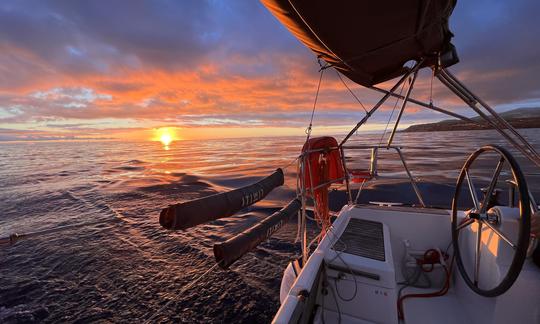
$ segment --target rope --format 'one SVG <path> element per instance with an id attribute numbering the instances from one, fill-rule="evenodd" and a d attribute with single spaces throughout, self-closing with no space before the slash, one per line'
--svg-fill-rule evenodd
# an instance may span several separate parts
<path id="1" fill-rule="evenodd" d="M 114 222 L 119 221 L 116 219 L 108 219 L 106 220 L 102 220 L 86 222 L 75 224 L 60 226 L 33 232 L 21 233 L 14 233 L 6 237 L 0 238 L 0 245 L 14 245 L 17 241 L 21 239 L 50 234 L 77 228 L 89 226 Z"/>
<path id="2" fill-rule="evenodd" d="M 398 318 L 402 320 L 404 319 L 403 305 L 403 301 L 408 298 L 424 298 L 437 297 L 445 295 L 449 291 L 452 271 L 453 266 L 455 257 L 455 254 L 451 259 L 449 267 L 441 263 L 443 268 L 445 272 L 446 277 L 444 285 L 441 289 L 435 292 L 431 293 L 424 293 L 410 294 L 404 295 L 399 298 L 397 303 L 398 313 Z"/>
<path id="3" fill-rule="evenodd" d="M 335 243 L 339 242 L 344 246 L 344 250 L 334 249 L 336 254 L 334 258 L 327 263 L 331 263 L 338 258 L 347 268 L 354 281 L 355 286 L 353 295 L 348 298 L 343 298 L 339 292 L 337 284 L 337 280 L 334 280 L 335 287 L 336 289 L 336 293 L 341 300 L 346 301 L 351 301 L 357 296 L 358 290 L 358 283 L 356 277 L 348 263 L 341 257 L 342 252 L 347 250 L 347 244 L 343 241 L 341 239 L 333 230 L 333 225 L 329 229 L 328 233 L 331 233 L 335 238 L 334 242 L 329 245 L 331 246 L 335 246 Z"/>
<path id="4" fill-rule="evenodd" d="M 304 145 L 308 145 L 307 149 L 309 152 L 310 148 L 309 145 L 309 141 L 311 134 L 313 122 L 314 115 L 322 81 L 323 76 L 324 72 L 328 66 L 321 63 L 319 56 L 317 60 L 320 67 L 320 75 L 318 83 L 314 101 L 309 125 L 306 130 L 306 139 Z M 297 231 L 297 238 L 305 234 L 300 227 L 305 226 L 305 219 L 303 219 L 305 215 L 305 201 L 303 198 L 302 209 L 302 213 L 299 213 L 299 219 Z M 308 162 L 308 169 L 310 178 L 310 182 L 313 183 L 311 173 L 310 165 Z M 301 195 L 306 195 L 305 190 L 302 183 Z M 304 245 L 302 244 L 303 256 L 305 252 L 304 249 Z M 305 160 L 301 154 L 302 160 L 302 165 Z M 314 199 L 314 201 L 315 207 L 318 205 Z M 312 195 L 314 198 L 313 191 L 312 191 Z M 298 189 L 298 182 L 297 184 L 297 191 Z"/>
<path id="5" fill-rule="evenodd" d="M 432 74 L 432 76 L 430 82 L 430 93 L 429 106 L 432 107 L 433 107 L 433 80 L 435 76 L 435 69 L 433 69 Z"/>
<path id="6" fill-rule="evenodd" d="M 207 275 L 215 269 L 221 263 L 217 263 L 214 265 L 197 278 L 193 280 L 178 293 L 178 295 L 182 295 L 183 294 L 190 289 L 198 282 Z M 153 323 L 153 320 L 159 316 L 165 309 L 169 307 L 172 302 L 176 300 L 174 299 L 170 299 L 167 303 L 160 308 L 157 312 L 148 319 L 143 322 L 146 323 Z"/>
<path id="7" fill-rule="evenodd" d="M 18 241 L 22 239 L 26 239 L 55 233 L 77 228 L 109 223 L 120 221 L 127 225 L 136 225 L 140 223 L 127 218 L 108 204 L 100 199 L 93 203 L 90 202 L 84 198 L 76 194 L 70 190 L 67 190 L 66 193 L 76 200 L 91 208 L 98 209 L 103 212 L 103 206 L 112 216 L 112 218 L 101 220 L 95 220 L 86 222 L 56 226 L 32 232 L 22 233 L 13 233 L 6 237 L 0 238 L 0 246 L 5 245 L 13 245 Z"/>
<path id="8" fill-rule="evenodd" d="M 361 184 L 357 192 L 356 199 L 355 197 L 354 203 L 357 204 L 358 204 L 358 201 L 361 193 L 363 189 L 365 184 L 367 181 L 368 180 L 364 179 Z"/>
<path id="9" fill-rule="evenodd" d="M 298 156 L 295 158 L 290 162 L 281 168 L 284 170 L 286 169 L 295 163 L 299 158 Z"/>
<path id="10" fill-rule="evenodd" d="M 340 73 L 336 70 L 335 69 L 336 73 L 343 84 L 351 94 L 361 106 L 366 113 L 367 114 L 368 114 L 368 110 L 365 107 L 360 100 L 349 87 L 343 79 Z"/>
<path id="11" fill-rule="evenodd" d="M 124 312 L 131 313 L 131 314 L 136 313 L 137 310 L 140 310 L 139 304 L 141 303 L 136 300 L 144 293 L 140 292 L 136 294 L 132 293 L 128 298 L 123 304 L 128 305 L 132 305 L 131 307 L 127 307 Z M 101 301 L 97 301 L 90 306 L 85 308 L 81 310 L 72 317 L 77 318 L 86 311 L 104 303 Z M 125 290 L 125 282 L 123 285 L 119 285 L 113 280 L 108 279 L 108 284 L 112 286 L 117 289 L 121 289 Z M 159 279 L 166 275 L 160 272 L 152 278 L 147 282 L 154 282 Z M 96 282 L 101 282 L 102 278 L 110 275 L 112 272 L 105 272 L 94 280 Z M 175 247 L 171 252 L 175 252 L 184 253 L 187 249 L 179 247 Z M 165 288 L 167 289 L 173 286 L 173 284 Z M 146 264 L 140 267 L 147 267 Z M 193 247 L 187 246 L 188 249 Z M 181 248 L 178 252 L 177 250 Z"/>
<path id="12" fill-rule="evenodd" d="M 387 122 L 386 126 L 382 135 L 379 142 L 379 146 L 381 145 L 388 128 L 390 122 L 397 107 L 398 102 L 399 104 L 400 97 L 396 97 L 396 100 L 394 106 L 390 115 Z M 404 89 L 405 83 L 404 81 L 400 90 L 399 96 L 401 96 Z"/>
<path id="13" fill-rule="evenodd" d="M 320 74 L 320 76 L 318 84 L 314 101 L 309 125 L 307 129 L 306 130 L 307 137 L 306 138 L 306 143 L 307 143 L 310 137 L 312 129 L 313 120 L 317 102 L 319 94 L 323 76 L 325 69 L 321 64 L 319 59 L 319 64 L 321 65 Z"/>

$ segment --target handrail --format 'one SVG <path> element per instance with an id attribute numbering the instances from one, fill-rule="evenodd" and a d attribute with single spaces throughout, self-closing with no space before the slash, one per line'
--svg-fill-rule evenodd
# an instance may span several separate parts
<path id="1" fill-rule="evenodd" d="M 351 150 L 372 149 L 371 160 L 371 168 L 370 172 L 372 177 L 377 177 L 377 169 L 378 157 L 377 153 L 378 149 L 382 148 L 390 150 L 390 149 L 395 150 L 399 157 L 402 163 L 404 169 L 407 175 L 407 179 L 409 180 L 417 198 L 420 203 L 422 207 L 426 207 L 426 205 L 422 195 L 412 174 L 406 162 L 403 154 L 401 150 L 402 146 L 389 146 L 389 147 L 378 145 L 358 145 L 354 146 L 342 146 L 342 158 L 345 162 L 345 149 Z M 346 176 L 346 185 L 350 200 L 349 202 L 352 203 L 352 195 L 350 187 L 349 170 L 344 163 L 344 167 Z"/>
<path id="2" fill-rule="evenodd" d="M 414 178 L 406 162 L 401 149 L 404 147 L 392 145 L 390 146 L 382 145 L 346 145 L 348 146 L 333 147 L 329 148 L 308 150 L 302 153 L 300 157 L 307 154 L 318 152 L 335 150 L 339 149 L 341 153 L 343 167 L 346 176 L 323 183 L 312 189 L 313 190 L 321 188 L 345 180 L 346 189 L 348 196 L 348 202 L 353 203 L 350 185 L 350 174 L 346 164 L 345 150 L 359 150 L 370 149 L 372 150 L 370 172 L 372 177 L 377 177 L 377 164 L 378 160 L 377 153 L 378 149 L 395 150 L 399 157 L 407 176 L 408 181 L 409 180 L 417 198 L 422 207 L 426 207 L 426 204 Z M 403 178 L 391 177 L 390 179 L 405 179 Z"/>

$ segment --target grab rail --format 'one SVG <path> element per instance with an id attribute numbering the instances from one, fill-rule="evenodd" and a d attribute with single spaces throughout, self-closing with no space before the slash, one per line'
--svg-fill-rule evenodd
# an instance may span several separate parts
<path id="1" fill-rule="evenodd" d="M 394 150 L 398 155 L 409 180 L 417 198 L 422 207 L 426 207 L 426 204 L 414 178 L 406 162 L 400 146 L 372 145 L 349 145 L 347 146 L 342 146 L 319 149 L 313 149 L 304 151 L 299 157 L 299 161 L 302 162 L 304 156 L 312 153 L 335 150 L 339 149 L 341 153 L 343 167 L 345 172 L 344 177 L 336 179 L 320 184 L 316 187 L 313 190 L 336 183 L 343 181 L 345 181 L 346 191 L 347 191 L 349 203 L 353 203 L 350 185 L 350 175 L 346 160 L 345 150 L 358 150 L 371 149 L 371 156 L 369 173 L 372 178 L 378 178 L 378 149 Z M 401 178 L 392 178 L 396 180 Z"/>
<path id="2" fill-rule="evenodd" d="M 352 146 L 342 146 L 342 157 L 345 162 L 345 149 L 350 150 L 356 150 L 371 149 L 370 171 L 369 169 L 371 178 L 376 178 L 378 175 L 378 150 L 382 148 L 389 150 L 394 150 L 398 155 L 416 196 L 422 207 L 426 207 L 423 197 L 415 181 L 402 153 L 401 149 L 402 147 L 398 146 L 364 145 L 356 145 Z M 346 170 L 347 186 L 347 190 L 349 193 L 349 202 L 352 203 L 352 195 L 350 190 L 349 177 L 349 173 L 344 163 L 345 172 Z"/>

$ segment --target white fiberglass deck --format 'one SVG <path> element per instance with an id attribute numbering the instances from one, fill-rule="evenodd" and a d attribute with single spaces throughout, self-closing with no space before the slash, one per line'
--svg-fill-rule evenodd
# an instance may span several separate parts
<path id="1" fill-rule="evenodd" d="M 404 277 L 402 268 L 410 266 L 405 261 L 406 256 L 431 249 L 446 250 L 451 242 L 450 216 L 448 211 L 427 208 L 364 206 L 345 206 L 329 232 L 313 254 L 293 285 L 274 320 L 278 323 L 301 322 L 330 323 L 473 323 L 540 323 L 540 269 L 527 260 L 515 284 L 505 293 L 497 297 L 489 298 L 478 295 L 465 284 L 456 266 L 452 270 L 450 288 L 445 296 L 426 298 L 406 298 L 403 303 L 404 320 L 398 320 L 397 304 L 398 296 Z M 497 236 L 489 235 L 490 229 L 484 229 L 482 243 L 483 264 L 480 268 L 480 278 L 484 279 L 483 286 L 498 282 L 507 269 L 511 252 L 506 244 L 499 241 Z M 443 268 L 439 267 L 430 272 L 432 288 L 405 288 L 400 295 L 438 291 L 445 279 Z M 364 250 L 355 247 L 352 236 L 347 240 L 343 233 L 356 228 L 364 246 Z M 515 218 L 515 211 L 506 208 L 502 226 L 511 231 Z M 477 228 L 473 225 L 464 230 L 464 243 L 468 244 Z M 354 226 L 347 228 L 351 221 L 355 222 Z M 470 255 L 464 253 L 465 263 Z M 384 257 L 380 256 L 381 247 L 384 251 Z"/>

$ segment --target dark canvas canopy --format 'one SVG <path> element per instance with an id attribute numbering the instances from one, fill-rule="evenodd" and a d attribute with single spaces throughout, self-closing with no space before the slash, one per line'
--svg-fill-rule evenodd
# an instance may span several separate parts
<path id="1" fill-rule="evenodd" d="M 450 40 L 453 35 L 449 30 L 448 21 L 457 0 L 335 0 L 331 1 L 319 0 L 261 0 L 274 16 L 299 40 L 319 56 L 358 84 L 369 86 L 397 77 L 407 71 L 402 67 L 407 61 L 425 59 L 423 66 L 431 66 L 435 64 L 440 53 L 443 68 L 456 63 L 458 59 Z"/>

